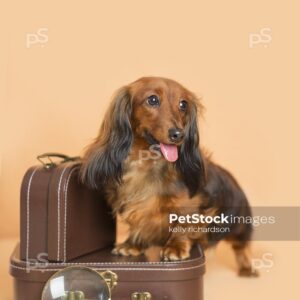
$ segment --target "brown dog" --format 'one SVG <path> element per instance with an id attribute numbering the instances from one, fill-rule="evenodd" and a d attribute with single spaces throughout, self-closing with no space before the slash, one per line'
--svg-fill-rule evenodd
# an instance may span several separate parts
<path id="1" fill-rule="evenodd" d="M 251 211 L 245 196 L 235 179 L 225 170 L 212 162 L 199 148 L 199 137 L 197 121 L 197 114 L 203 109 L 195 95 L 173 80 L 155 77 L 146 77 L 138 80 L 122 88 L 117 92 L 105 117 L 98 136 L 88 149 L 83 159 L 82 178 L 92 188 L 104 188 L 109 202 L 115 213 L 119 213 L 130 226 L 130 234 L 126 242 L 116 246 L 113 253 L 121 255 L 139 255 L 152 245 L 162 246 L 161 256 L 165 260 L 188 259 L 193 242 L 200 242 L 203 247 L 207 247 L 223 239 L 231 242 L 238 262 L 240 275 L 253 275 L 247 250 L 252 230 L 251 224 L 231 224 L 230 233 L 177 233 L 170 231 L 169 214 L 174 213 L 181 215 L 197 213 L 212 215 L 223 213 L 236 216 L 251 216 Z"/>

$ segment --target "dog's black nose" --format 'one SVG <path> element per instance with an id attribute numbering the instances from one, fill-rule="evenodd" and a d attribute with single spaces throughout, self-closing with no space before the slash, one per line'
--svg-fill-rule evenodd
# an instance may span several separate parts
<path id="1" fill-rule="evenodd" d="M 182 141 L 183 137 L 184 137 L 184 133 L 182 129 L 176 128 L 172 128 L 170 129 L 169 130 L 169 139 L 173 142 L 178 142 Z"/>

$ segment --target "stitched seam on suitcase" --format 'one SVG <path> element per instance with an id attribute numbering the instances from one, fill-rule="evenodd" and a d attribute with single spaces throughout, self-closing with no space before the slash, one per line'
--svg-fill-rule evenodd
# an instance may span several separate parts
<path id="1" fill-rule="evenodd" d="M 171 265 L 177 265 L 182 263 L 182 261 L 178 261 L 170 262 L 167 263 L 162 261 L 160 262 L 85 262 L 79 263 L 75 262 L 65 263 L 54 263 L 48 262 L 47 265 L 50 266 L 64 266 L 83 265 L 93 265 L 97 266 L 116 265 L 120 265 L 118 266 L 125 265 L 142 265 L 147 266 L 151 265 L 156 265 L 159 267 L 166 264 Z M 199 260 L 199 258 L 194 258 L 196 259 L 184 260 L 184 263 L 188 263 L 193 262 L 197 260 Z M 17 261 L 21 262 L 18 258 L 14 256 L 12 260 Z"/>
<path id="2" fill-rule="evenodd" d="M 65 214 L 64 212 L 64 263 L 66 260 L 66 241 L 67 221 L 67 212 L 68 194 L 68 188 L 70 179 L 73 172 L 79 168 L 75 168 L 69 173 L 65 187 L 65 198 L 64 210 Z"/>
<path id="3" fill-rule="evenodd" d="M 204 262 L 203 264 L 195 266 L 183 268 L 121 268 L 109 267 L 109 270 L 124 271 L 139 271 L 137 270 L 146 271 L 182 271 L 195 269 L 203 267 L 205 264 Z M 48 272 L 55 271 L 59 271 L 63 269 L 46 269 L 40 268 L 42 269 L 30 269 L 30 271 L 37 271 L 41 272 L 50 271 Z M 10 267 L 23 270 L 28 270 L 27 268 L 23 267 L 16 266 L 12 264 L 10 264 Z M 103 270 L 103 268 L 94 268 L 92 269 L 99 270 Z"/>
<path id="4" fill-rule="evenodd" d="M 158 261 L 156 262 L 111 262 L 107 263 L 103 262 L 86 262 L 80 263 L 72 262 L 68 263 L 64 262 L 65 263 L 50 263 L 52 262 L 47 263 L 47 265 L 52 266 L 57 266 L 57 265 L 61 266 L 80 265 L 96 265 L 100 266 L 109 264 L 112 265 L 146 265 L 144 266 L 151 265 L 156 265 L 158 266 L 166 264 L 166 263 L 162 261 Z M 195 258 L 193 259 L 189 259 L 183 261 L 186 263 L 192 262 L 198 260 L 199 260 L 199 258 Z M 175 261 L 171 262 L 168 262 L 168 264 L 177 265 L 182 263 L 182 261 Z M 203 252 L 199 244 L 197 244 L 197 247 L 202 255 Z M 19 261 L 19 259 L 18 258 L 14 256 L 13 258 L 15 261 Z"/>
<path id="5" fill-rule="evenodd" d="M 62 178 L 65 172 L 68 167 L 67 165 L 63 170 L 60 176 L 58 188 L 57 193 L 58 197 L 57 206 L 57 216 L 58 220 L 57 229 L 57 261 L 59 261 L 60 255 L 60 196 L 61 186 Z"/>
<path id="6" fill-rule="evenodd" d="M 27 193 L 27 203 L 26 207 L 27 211 L 26 217 L 27 221 L 26 238 L 26 260 L 30 259 L 29 258 L 29 247 L 30 229 L 30 208 L 29 210 L 30 202 L 30 192 L 32 180 L 34 175 L 38 168 L 35 168 L 30 176 L 30 178 L 28 182 Z"/>

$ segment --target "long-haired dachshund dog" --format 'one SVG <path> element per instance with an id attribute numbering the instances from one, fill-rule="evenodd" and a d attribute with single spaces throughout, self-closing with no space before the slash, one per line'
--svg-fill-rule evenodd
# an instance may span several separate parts
<path id="1" fill-rule="evenodd" d="M 230 173 L 214 163 L 199 148 L 199 135 L 196 115 L 201 112 L 202 106 L 194 94 L 173 80 L 156 77 L 144 77 L 120 89 L 114 97 L 110 107 L 106 114 L 98 136 L 84 155 L 81 173 L 83 181 L 93 188 L 104 188 L 107 198 L 115 213 L 120 215 L 129 225 L 129 237 L 125 242 L 116 246 L 112 253 L 126 256 L 142 254 L 149 246 L 157 245 L 162 247 L 161 256 L 164 260 L 188 259 L 193 243 L 198 242 L 205 248 L 223 239 L 231 243 L 237 259 L 240 275 L 249 276 L 253 275 L 247 251 L 252 230 L 251 224 L 231 224 L 230 232 L 217 234 L 198 232 L 187 232 L 183 233 L 170 231 L 169 214 L 174 213 L 181 215 L 194 214 L 216 215 L 223 213 L 236 216 L 251 216 L 251 211 L 244 193 Z"/>

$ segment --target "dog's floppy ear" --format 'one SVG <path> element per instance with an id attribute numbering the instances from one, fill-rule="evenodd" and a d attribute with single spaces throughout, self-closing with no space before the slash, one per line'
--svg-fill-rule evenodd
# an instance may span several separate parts
<path id="1" fill-rule="evenodd" d="M 186 130 L 185 137 L 184 141 L 180 148 L 179 158 L 176 163 L 176 166 L 182 176 L 182 179 L 188 188 L 190 197 L 194 196 L 197 191 L 205 184 L 206 178 L 204 162 L 200 149 L 199 142 L 199 135 L 197 121 L 197 103 L 193 104 L 189 113 L 188 122 L 186 126 Z"/>
<path id="2" fill-rule="evenodd" d="M 132 109 L 131 96 L 127 87 L 123 87 L 117 92 L 112 101 L 111 105 L 106 114 L 98 136 L 92 144 L 87 150 L 83 158 L 83 162 L 81 170 L 81 177 L 84 183 L 93 188 L 99 188 L 110 181 L 120 183 L 122 179 L 123 163 L 130 151 L 133 139 L 133 135 L 131 127 L 131 111 Z"/>

